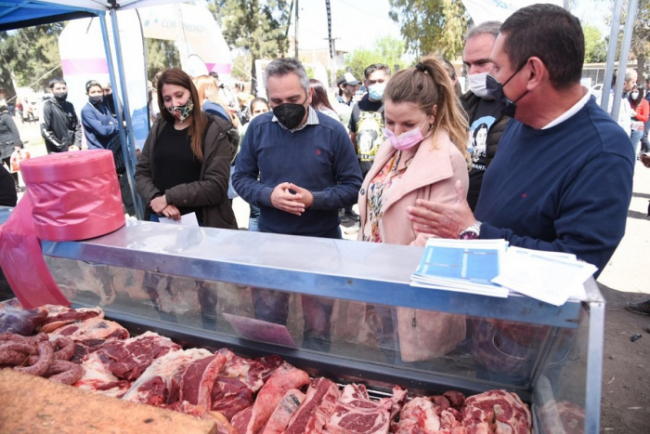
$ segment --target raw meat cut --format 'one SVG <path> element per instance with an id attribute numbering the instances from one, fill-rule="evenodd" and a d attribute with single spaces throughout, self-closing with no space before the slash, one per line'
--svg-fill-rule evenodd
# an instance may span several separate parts
<path id="1" fill-rule="evenodd" d="M 436 413 L 435 406 L 430 399 L 422 397 L 417 397 L 405 404 L 401 412 L 399 422 L 395 425 L 394 434 L 432 433 L 436 433 L 441 429 L 440 418 Z"/>
<path id="2" fill-rule="evenodd" d="M 585 423 L 585 410 L 581 407 L 573 403 L 566 401 L 562 401 L 557 404 L 554 400 L 549 400 L 539 411 L 541 422 L 545 429 L 545 432 L 561 434 L 583 434 Z"/>
<path id="3" fill-rule="evenodd" d="M 232 419 L 232 423 L 235 428 L 241 434 L 257 434 L 266 424 L 271 415 L 285 394 L 290 389 L 298 389 L 308 384 L 310 380 L 308 375 L 305 371 L 300 370 L 285 362 L 271 376 L 260 390 L 253 406 L 246 409 L 236 415 Z"/>
<path id="4" fill-rule="evenodd" d="M 17 298 L 14 298 L 6 301 L 0 302 L 0 333 L 10 332 L 24 336 L 30 336 L 37 329 L 47 316 L 47 312 L 43 308 L 26 309 L 21 305 Z"/>
<path id="5" fill-rule="evenodd" d="M 394 386 L 392 390 L 394 395 L 390 398 L 382 398 L 385 399 L 390 399 L 391 403 L 390 417 L 391 421 L 394 421 L 400 413 L 408 395 L 408 390 L 403 389 L 399 386 Z"/>
<path id="6" fill-rule="evenodd" d="M 467 429 L 468 433 L 481 432 L 492 432 L 489 428 L 493 425 L 496 433 L 529 434 L 532 432 L 532 421 L 530 412 L 528 408 L 516 394 L 503 390 L 491 390 L 478 395 L 468 397 L 465 402 L 465 408 L 463 412 L 463 424 Z"/>
<path id="7" fill-rule="evenodd" d="M 129 332 L 123 327 L 115 322 L 95 317 L 59 328 L 50 334 L 50 340 L 56 340 L 57 338 L 66 337 L 74 341 L 76 345 L 75 353 L 71 360 L 75 362 L 80 362 L 86 355 L 95 351 L 106 342 L 118 340 L 123 340 L 129 338 Z"/>
<path id="8" fill-rule="evenodd" d="M 284 433 L 291 418 L 304 400 L 305 394 L 296 389 L 291 389 L 284 394 L 284 396 L 272 414 L 263 430 L 262 429 L 261 434 L 280 434 Z"/>
<path id="9" fill-rule="evenodd" d="M 281 357 L 274 355 L 262 357 L 255 359 L 247 359 L 236 355 L 230 350 L 224 348 L 217 351 L 226 357 L 227 361 L 226 365 L 222 374 L 223 377 L 236 378 L 246 384 L 253 393 L 257 392 L 263 385 L 264 383 L 283 362 Z"/>
<path id="10" fill-rule="evenodd" d="M 365 386 L 357 384 L 349 384 L 344 387 L 342 394 L 336 405 L 334 412 L 327 423 L 326 427 L 327 433 L 346 434 L 387 434 L 390 427 L 390 412 L 394 402 L 389 398 L 383 399 L 379 401 L 374 401 L 370 400 Z"/>
<path id="11" fill-rule="evenodd" d="M 211 394 L 215 381 L 226 362 L 226 358 L 220 354 L 215 355 L 198 360 L 193 362 L 187 366 L 182 376 L 180 388 L 180 402 L 187 402 L 198 407 L 198 409 L 204 413 L 210 410 L 211 404 Z"/>
<path id="12" fill-rule="evenodd" d="M 85 372 L 81 379 L 74 383 L 75 387 L 86 390 L 91 390 L 97 393 L 104 395 L 118 398 L 125 394 L 131 387 L 131 383 L 125 380 L 121 380 L 114 376 L 105 363 L 101 359 L 99 355 L 95 352 L 88 355 L 82 363 Z"/>
<path id="13" fill-rule="evenodd" d="M 84 308 L 74 309 L 63 306 L 49 305 L 42 306 L 47 312 L 47 316 L 41 325 L 41 332 L 50 333 L 63 326 L 95 317 L 100 319 L 104 319 L 104 311 L 100 307 L 92 308 Z"/>
<path id="14" fill-rule="evenodd" d="M 152 405 L 161 406 L 165 404 L 170 404 L 177 401 L 180 393 L 180 381 L 187 365 L 197 360 L 203 359 L 212 355 L 209 351 L 202 349 L 189 349 L 187 350 L 171 352 L 155 360 L 132 385 L 122 398 L 127 401 L 144 403 Z"/>
<path id="15" fill-rule="evenodd" d="M 254 401 L 253 397 L 253 393 L 248 386 L 237 378 L 230 378 L 219 376 L 215 382 L 212 391 L 212 404 L 211 409 L 221 413 L 230 421 L 234 415 L 247 408 L 253 405 Z"/>
<path id="16" fill-rule="evenodd" d="M 334 412 L 339 396 L 338 386 L 329 380 L 321 377 L 313 380 L 306 394 L 305 400 L 298 410 L 292 417 L 285 433 L 290 434 L 317 433 L 323 432 L 323 428 Z"/>
<path id="17" fill-rule="evenodd" d="M 154 360 L 172 351 L 178 351 L 182 348 L 169 339 L 152 332 L 147 332 L 136 337 L 120 341 L 105 342 L 96 352 L 109 371 L 119 379 L 130 381 L 136 380 L 149 366 Z"/>

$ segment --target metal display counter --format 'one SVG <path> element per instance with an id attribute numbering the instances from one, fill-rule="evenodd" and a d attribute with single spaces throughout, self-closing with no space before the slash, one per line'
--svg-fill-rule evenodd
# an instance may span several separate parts
<path id="1" fill-rule="evenodd" d="M 107 318 L 116 320 L 134 333 L 153 330 L 186 345 L 214 349 L 226 346 L 247 355 L 277 354 L 313 375 L 322 375 L 344 382 L 362 382 L 380 394 L 396 383 L 416 394 L 434 394 L 453 389 L 469 394 L 500 388 L 514 391 L 531 404 L 535 433 L 557 432 L 563 421 L 578 424 L 576 432 L 598 433 L 599 425 L 605 303 L 592 278 L 585 285 L 587 297 L 557 307 L 513 293 L 505 299 L 409 286 L 409 280 L 423 253 L 423 248 L 212 229 L 129 221 L 124 228 L 105 236 L 81 242 L 42 242 L 44 255 L 57 284 L 75 306 L 103 306 Z"/>

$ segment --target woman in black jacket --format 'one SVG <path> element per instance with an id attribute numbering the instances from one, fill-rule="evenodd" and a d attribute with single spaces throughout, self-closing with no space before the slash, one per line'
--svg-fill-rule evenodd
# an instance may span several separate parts
<path id="1" fill-rule="evenodd" d="M 152 212 L 150 221 L 157 221 L 159 215 L 179 221 L 182 214 L 195 213 L 200 224 L 211 227 L 238 229 L 231 202 L 227 194 L 230 166 L 236 150 L 230 141 L 227 133 L 231 124 L 222 119 L 201 112 L 197 90 L 189 76 L 180 69 L 174 68 L 164 72 L 157 83 L 158 101 L 161 117 L 152 127 L 137 164 L 135 176 L 137 190 Z"/>
<path id="2" fill-rule="evenodd" d="M 4 99 L 0 100 L 0 155 L 3 164 L 10 168 L 10 159 L 12 154 L 16 148 L 22 148 L 22 144 L 18 130 L 11 115 Z M 20 190 L 19 189 L 18 173 L 12 173 L 11 175 L 14 180 L 16 191 Z"/>

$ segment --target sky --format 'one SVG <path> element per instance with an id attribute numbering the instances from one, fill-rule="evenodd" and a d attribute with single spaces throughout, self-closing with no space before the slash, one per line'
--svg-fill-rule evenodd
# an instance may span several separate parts
<path id="1" fill-rule="evenodd" d="M 371 48 L 376 39 L 389 35 L 401 40 L 399 26 L 387 16 L 390 9 L 389 0 L 330 0 L 332 21 L 332 37 L 338 38 L 335 43 L 338 50 L 352 51 L 357 48 Z M 299 33 L 298 37 L 300 49 L 317 48 L 324 48 L 328 47 L 326 0 L 299 0 Z M 571 11 L 582 20 L 594 24 L 600 29 L 604 36 L 610 34 L 605 22 L 605 18 L 611 11 L 612 0 L 577 0 L 572 3 Z M 292 25 L 291 34 L 295 31 Z"/>

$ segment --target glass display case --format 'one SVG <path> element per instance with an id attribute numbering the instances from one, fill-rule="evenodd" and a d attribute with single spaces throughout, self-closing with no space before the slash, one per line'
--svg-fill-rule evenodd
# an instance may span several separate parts
<path id="1" fill-rule="evenodd" d="M 503 388 L 516 393 L 532 407 L 534 432 L 579 432 L 598 433 L 599 423 L 605 303 L 592 278 L 585 285 L 586 298 L 557 307 L 512 292 L 506 299 L 409 286 L 410 276 L 419 263 L 424 248 L 167 225 L 133 221 L 112 234 L 81 242 L 42 242 L 44 256 L 58 285 L 74 306 L 102 306 L 108 318 L 119 322 L 135 334 L 152 330 L 187 345 L 215 349 L 226 346 L 246 355 L 276 354 L 313 375 L 322 375 L 342 382 L 362 382 L 379 397 L 396 384 L 409 389 L 412 394 L 437 394 L 454 389 L 469 394 Z"/>

